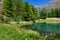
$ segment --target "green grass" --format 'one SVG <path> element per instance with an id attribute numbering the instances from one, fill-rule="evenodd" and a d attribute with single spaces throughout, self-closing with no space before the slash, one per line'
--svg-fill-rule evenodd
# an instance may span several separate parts
<path id="1" fill-rule="evenodd" d="M 13 26 L 11 27 L 6 24 L 1 24 L 0 22 L 0 40 L 37 40 L 38 39 L 39 40 L 40 38 L 38 34 L 36 34 L 28 32 L 28 30 L 21 28 L 23 29 L 18 28 L 15 26 Z"/>
<path id="2" fill-rule="evenodd" d="M 13 25 L 6 24 L 4 23 L 0 23 L 0 40 L 53 40 L 51 39 L 55 40 L 54 37 L 54 36 L 47 37 L 49 36 L 45 35 L 47 36 L 43 36 L 39 35 L 40 34 L 36 31 L 30 30 L 31 29 L 20 28 L 17 24 Z M 59 38 L 56 38 L 56 40 L 60 40 Z"/>
<path id="3" fill-rule="evenodd" d="M 47 19 L 43 20 L 45 19 L 42 19 L 35 21 L 39 23 L 40 21 L 40 23 L 44 22 L 49 23 L 60 23 L 60 20 L 56 20 L 48 19 L 50 20 Z"/>

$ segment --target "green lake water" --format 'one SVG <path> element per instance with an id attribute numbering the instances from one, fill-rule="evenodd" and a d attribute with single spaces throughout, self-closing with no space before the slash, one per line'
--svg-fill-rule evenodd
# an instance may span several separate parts
<path id="1" fill-rule="evenodd" d="M 35 30 L 41 33 L 53 33 L 60 34 L 60 23 L 48 23 L 50 24 L 46 23 L 36 23 L 38 24 L 34 24 L 26 26 L 27 29 L 30 29 Z"/>

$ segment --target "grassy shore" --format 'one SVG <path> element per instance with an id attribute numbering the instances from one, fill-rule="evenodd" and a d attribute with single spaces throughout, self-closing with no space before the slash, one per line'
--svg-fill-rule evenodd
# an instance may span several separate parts
<path id="1" fill-rule="evenodd" d="M 40 22 L 40 23 L 44 22 L 49 23 L 60 23 L 60 18 L 49 18 L 45 19 L 40 19 L 35 22 Z"/>
<path id="2" fill-rule="evenodd" d="M 21 25 L 23 25 L 23 22 L 19 23 L 21 24 L 14 24 L 10 25 L 12 24 L 0 23 L 0 40 L 53 40 L 51 39 L 55 40 L 55 36 L 53 35 L 52 35 L 48 37 L 48 35 L 44 36 L 41 36 L 40 33 L 39 33 L 36 31 L 30 29 L 26 29 L 22 27 L 21 29 Z M 29 23 L 30 24 L 33 22 L 24 22 L 24 24 L 28 23 L 27 24 Z M 56 40 L 60 40 L 59 36 L 57 39 L 56 37 Z M 42 21 L 42 20 L 41 19 L 41 21 Z"/>
<path id="3" fill-rule="evenodd" d="M 28 24 L 26 25 L 31 24 L 32 24 L 32 21 L 26 22 L 25 21 L 23 22 L 24 21 L 20 22 L 20 24 L 15 24 L 17 23 L 12 22 L 12 24 L 0 23 L 0 40 L 48 40 L 52 39 L 50 40 L 54 39 L 55 40 L 55 36 L 49 36 L 48 38 L 48 35 L 44 36 L 41 36 L 40 33 L 39 33 L 36 31 L 30 29 L 26 29 L 20 26 L 24 25 Z M 51 18 L 48 18 L 44 20 L 40 19 L 41 20 L 36 20 L 36 22 L 44 22 L 51 23 L 49 22 L 53 23 L 57 22 L 60 23 L 60 19 L 53 18 L 55 19 Z M 56 40 L 60 40 L 59 36 L 57 39 L 56 37 Z"/>
<path id="4" fill-rule="evenodd" d="M 19 26 L 19 29 L 17 25 L 10 25 L 2 23 L 0 23 L 0 40 L 33 40 L 38 39 L 39 40 L 40 38 L 39 33 L 38 32 L 27 29 L 21 28 Z"/>
<path id="5" fill-rule="evenodd" d="M 48 19 L 43 19 L 35 20 L 36 23 L 45 23 L 43 22 L 48 23 L 60 23 L 60 18 L 46 18 Z M 34 23 L 31 21 L 26 22 L 28 21 L 20 21 L 19 24 L 19 26 L 25 25 L 29 25 Z M 15 25 L 17 23 L 15 22 L 10 22 L 11 25 Z"/>

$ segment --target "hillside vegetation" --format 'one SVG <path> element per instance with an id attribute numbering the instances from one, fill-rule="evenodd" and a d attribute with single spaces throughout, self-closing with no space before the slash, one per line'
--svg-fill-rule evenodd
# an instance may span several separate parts
<path id="1" fill-rule="evenodd" d="M 35 31 L 28 29 L 18 27 L 15 23 L 15 25 L 11 25 L 0 23 L 0 40 L 60 40 L 59 36 L 54 36 L 56 35 L 47 36 L 49 35 L 42 36 L 36 31 Z"/>
<path id="2" fill-rule="evenodd" d="M 36 8 L 32 5 L 30 4 L 26 1 L 27 2 L 22 2 L 22 0 L 4 0 L 2 6 L 2 10 L 0 9 L 1 10 L 0 17 L 0 40 L 60 40 L 59 36 L 60 38 L 60 35 L 56 36 L 58 35 L 39 35 L 41 34 L 37 31 L 29 29 L 23 28 L 27 25 L 34 24 L 34 23 L 39 22 L 50 22 L 53 20 L 49 19 L 46 18 L 58 18 L 59 19 L 60 17 L 60 9 L 56 8 L 51 10 L 51 12 L 47 12 L 44 7 L 41 11 L 38 12 Z M 54 19 L 53 21 L 55 22 Z M 60 22 L 60 21 L 57 21 L 59 22 Z"/>

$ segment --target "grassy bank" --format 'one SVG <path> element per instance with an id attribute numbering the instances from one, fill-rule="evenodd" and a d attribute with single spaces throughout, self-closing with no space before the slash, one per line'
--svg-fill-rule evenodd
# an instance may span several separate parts
<path id="1" fill-rule="evenodd" d="M 40 19 L 35 21 L 38 23 L 40 22 L 41 24 L 42 22 L 49 23 L 60 23 L 60 18 L 48 18 L 46 19 Z"/>
<path id="2" fill-rule="evenodd" d="M 43 19 L 35 20 L 36 23 L 44 23 L 42 22 L 49 23 L 60 23 L 60 18 L 46 18 L 48 19 Z M 33 22 L 31 21 L 21 21 L 19 22 L 20 26 L 25 25 L 33 24 Z M 10 22 L 10 24 L 14 24 L 13 25 L 17 23 L 15 22 Z"/>
<path id="3" fill-rule="evenodd" d="M 39 36 L 38 32 L 30 30 L 29 30 L 22 28 L 19 27 L 19 29 L 17 25 L 10 25 L 2 23 L 0 23 L 0 40 L 38 40 L 36 39 L 40 40 L 38 39 L 43 38 Z"/>
<path id="4" fill-rule="evenodd" d="M 36 31 L 30 29 L 26 29 L 23 27 L 21 26 L 25 25 L 32 24 L 32 21 L 26 22 L 28 21 L 21 21 L 20 24 L 16 24 L 16 22 L 11 22 L 11 24 L 1 23 L 0 24 L 0 40 L 60 40 L 60 36 L 58 37 L 57 35 L 57 37 L 54 35 L 49 36 L 47 35 L 44 36 L 40 35 L 40 33 Z M 46 20 L 39 19 L 41 20 L 36 20 L 36 23 L 40 22 L 44 22 L 51 23 L 49 22 L 53 23 L 56 22 L 60 22 L 60 20 L 56 19 L 57 20 L 53 19 L 44 19 Z"/>
<path id="5" fill-rule="evenodd" d="M 3 23 L 0 23 L 0 40 L 55 40 L 55 36 L 49 36 L 48 38 L 48 35 L 44 36 L 41 36 L 37 31 L 29 30 L 31 29 L 26 29 L 22 27 L 22 28 L 16 24 L 15 25 L 11 25 Z M 56 38 L 56 40 L 60 40 L 60 38 Z"/>

